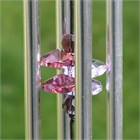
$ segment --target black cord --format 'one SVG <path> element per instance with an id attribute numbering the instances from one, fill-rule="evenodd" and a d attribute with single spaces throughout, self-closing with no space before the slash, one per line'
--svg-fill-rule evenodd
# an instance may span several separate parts
<path id="1" fill-rule="evenodd" d="M 74 1 L 72 0 L 70 0 L 70 33 L 73 34 L 74 32 Z"/>
<path id="2" fill-rule="evenodd" d="M 71 119 L 70 120 L 70 139 L 73 140 L 74 138 L 74 123 L 75 119 L 74 115 L 69 115 Z"/>

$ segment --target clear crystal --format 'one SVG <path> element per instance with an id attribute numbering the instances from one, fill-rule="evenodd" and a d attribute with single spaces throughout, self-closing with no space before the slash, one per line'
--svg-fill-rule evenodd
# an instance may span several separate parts
<path id="1" fill-rule="evenodd" d="M 105 64 L 101 61 L 99 60 L 93 59 L 92 63 L 92 67 L 91 72 L 92 73 L 91 77 L 94 78 L 102 75 L 106 72 L 106 68 L 107 69 Z"/>
<path id="2" fill-rule="evenodd" d="M 72 77 L 75 77 L 75 67 L 73 66 L 68 66 L 70 67 L 64 66 L 63 65 L 62 70 L 65 75 L 68 75 Z"/>
<path id="3" fill-rule="evenodd" d="M 95 95 L 101 92 L 102 90 L 102 85 L 99 81 L 95 80 L 92 80 L 92 95 Z"/>
<path id="4" fill-rule="evenodd" d="M 70 67 L 64 66 L 62 68 L 62 72 L 66 75 L 73 77 L 75 77 L 75 67 L 73 66 L 74 67 L 68 66 Z M 73 92 L 68 92 L 67 95 L 71 95 L 75 96 L 75 91 L 71 91 Z"/>

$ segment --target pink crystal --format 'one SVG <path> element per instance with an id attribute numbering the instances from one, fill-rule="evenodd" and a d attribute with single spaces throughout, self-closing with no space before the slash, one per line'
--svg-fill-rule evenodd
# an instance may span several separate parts
<path id="1" fill-rule="evenodd" d="M 102 85 L 99 81 L 95 80 L 92 80 L 92 95 L 95 95 L 101 92 L 102 90 Z"/>
<path id="2" fill-rule="evenodd" d="M 65 34 L 63 37 L 62 42 L 61 43 L 63 48 L 65 52 L 70 53 L 74 53 L 74 36 L 71 34 Z"/>
<path id="3" fill-rule="evenodd" d="M 58 75 L 57 75 L 52 78 L 48 80 L 43 83 L 42 88 L 45 90 L 43 91 L 49 92 L 58 93 L 62 94 L 70 92 L 74 90 L 75 86 L 75 84 L 74 86 L 75 82 L 74 78 L 64 74 L 60 74 Z"/>
<path id="4" fill-rule="evenodd" d="M 58 68 L 59 69 L 63 67 L 61 66 L 73 66 L 74 64 L 74 54 L 72 53 L 66 53 L 66 52 L 62 50 L 57 49 L 47 54 L 42 56 L 40 61 L 40 65 L 42 66 L 46 66 L 54 68 Z"/>
<path id="5" fill-rule="evenodd" d="M 44 82 L 43 83 L 42 87 L 44 91 L 48 92 L 57 93 L 63 94 L 67 93 L 69 95 L 75 96 L 75 91 L 74 93 L 75 87 L 75 79 L 72 77 L 64 74 L 60 74 L 56 76 L 55 76 L 52 78 Z M 92 95 L 95 95 L 101 92 L 102 90 L 102 85 L 99 81 L 95 80 L 92 80 Z"/>
<path id="6" fill-rule="evenodd" d="M 92 70 L 92 76 L 90 77 L 94 78 L 102 75 L 106 72 L 107 68 L 105 64 L 101 61 L 99 60 L 93 59 L 92 63 L 92 67 L 91 72 Z"/>

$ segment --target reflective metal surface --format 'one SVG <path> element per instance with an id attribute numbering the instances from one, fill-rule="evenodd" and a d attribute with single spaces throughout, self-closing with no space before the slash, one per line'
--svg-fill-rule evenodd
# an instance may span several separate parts
<path id="1" fill-rule="evenodd" d="M 24 0 L 24 36 L 25 42 L 24 46 L 25 46 L 24 54 L 25 66 L 25 78 L 24 76 L 25 86 L 25 126 L 26 132 L 25 130 L 26 135 L 26 139 L 40 139 L 40 95 L 39 91 L 40 87 L 40 67 L 39 63 L 40 55 L 40 46 L 39 21 L 39 4 L 38 0 L 34 1 Z"/>
<path id="2" fill-rule="evenodd" d="M 107 99 L 108 115 L 107 113 L 108 123 L 108 139 L 119 140 L 123 139 L 122 138 L 122 134 L 123 128 L 122 129 L 123 119 L 122 99 L 122 90 L 123 80 L 122 75 L 123 71 L 122 49 L 122 15 L 123 17 L 122 10 L 122 0 L 107 0 L 107 29 L 106 52 L 106 61 L 108 69 L 107 76 L 107 83 L 108 81 L 107 90 L 108 92 Z"/>
<path id="3" fill-rule="evenodd" d="M 76 71 L 76 97 L 76 125 L 75 127 L 76 131 L 75 135 L 76 139 L 85 139 L 87 140 L 92 139 L 92 133 L 91 135 L 92 125 L 92 118 L 91 116 L 92 112 L 91 107 L 92 103 L 91 92 L 91 74 L 92 54 L 92 19 L 91 12 L 92 14 L 91 7 L 92 5 L 91 0 L 86 0 L 82 1 L 80 0 L 76 0 L 75 3 L 75 23 L 74 21 L 75 29 L 75 40 L 76 38 L 75 45 L 75 51 Z"/>

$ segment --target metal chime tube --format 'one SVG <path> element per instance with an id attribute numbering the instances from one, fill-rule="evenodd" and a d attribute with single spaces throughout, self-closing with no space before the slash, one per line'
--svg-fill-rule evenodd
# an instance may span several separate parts
<path id="1" fill-rule="evenodd" d="M 84 139 L 88 140 L 92 139 L 92 133 L 91 135 L 92 125 L 92 121 L 91 117 L 92 111 L 91 105 L 92 107 L 91 87 L 91 74 L 92 54 L 92 19 L 91 12 L 92 14 L 91 8 L 92 5 L 91 0 L 82 0 L 84 1 L 79 0 L 75 0 L 75 19 L 74 23 L 75 27 L 75 35 L 76 39 L 75 44 L 75 51 L 76 71 L 76 118 L 76 132 L 75 136 L 77 140 L 79 139 L 80 140 Z"/>
<path id="2" fill-rule="evenodd" d="M 73 24 L 72 24 L 74 19 L 73 18 L 73 9 L 74 11 L 73 6 L 73 0 L 62 0 L 62 17 L 63 15 L 62 20 L 62 26 L 63 24 L 62 31 L 63 35 L 66 34 L 73 34 Z M 68 139 L 67 140 L 71 139 L 70 136 L 70 120 L 69 116 L 65 111 L 64 114 L 64 139 Z M 66 94 L 65 96 L 67 96 Z"/>
<path id="3" fill-rule="evenodd" d="M 24 33 L 25 41 L 25 57 L 24 55 L 25 63 L 25 75 L 24 79 L 25 83 L 25 117 L 26 139 L 29 140 L 36 139 L 40 139 L 40 102 L 39 83 L 39 78 L 40 72 L 38 63 L 40 56 L 40 43 L 39 24 L 39 5 L 38 0 L 33 1 L 28 0 L 24 0 L 24 29 L 25 35 Z"/>
<path id="4" fill-rule="evenodd" d="M 70 7 L 73 5 L 71 5 L 73 1 L 71 0 L 67 0 L 65 1 L 61 0 L 57 0 L 56 3 L 56 11 L 57 19 L 56 17 L 57 25 L 57 47 L 60 48 L 61 48 L 62 44 L 61 46 L 62 36 L 65 34 L 73 34 L 72 15 L 73 9 Z M 58 109 L 58 139 L 70 139 L 70 119 L 68 115 L 68 114 L 65 113 L 62 109 L 63 98 L 62 95 L 58 95 L 57 101 L 58 105 L 57 103 Z M 60 72 L 59 70 L 58 73 Z"/>
<path id="5" fill-rule="evenodd" d="M 62 21 L 62 25 L 63 25 L 62 29 L 63 35 L 66 34 L 70 34 L 70 3 L 69 2 L 71 1 L 67 0 L 64 1 L 62 0 L 63 7 L 61 8 L 63 8 L 62 13 L 63 16 Z M 70 120 L 70 119 L 67 113 L 65 111 L 64 114 L 64 139 L 65 139 L 69 140 L 70 138 L 70 126 L 69 128 L 70 122 L 69 124 Z M 66 96 L 68 95 L 64 95 L 64 99 L 65 97 Z"/>
<path id="6" fill-rule="evenodd" d="M 63 100 L 63 96 L 58 94 L 57 97 L 57 138 L 58 140 L 62 140 L 64 137 L 64 119 L 62 105 Z M 62 1 L 60 0 L 56 0 L 56 44 L 57 48 L 60 48 L 61 44 L 62 36 Z M 59 71 L 58 72 L 59 74 Z"/>
<path id="7" fill-rule="evenodd" d="M 122 56 L 122 11 L 122 0 L 107 0 L 107 47 L 106 45 L 107 51 L 107 63 L 108 67 L 110 70 L 111 71 L 107 73 L 107 77 L 110 84 L 109 83 L 108 96 L 107 100 L 108 99 L 107 103 L 108 107 L 108 139 L 117 140 L 121 140 L 122 138 L 122 121 L 123 117 L 122 106 L 122 79 L 122 61 L 123 63 Z"/>

